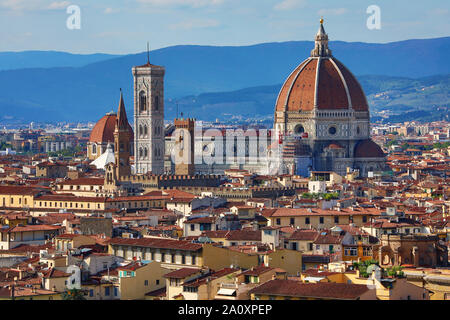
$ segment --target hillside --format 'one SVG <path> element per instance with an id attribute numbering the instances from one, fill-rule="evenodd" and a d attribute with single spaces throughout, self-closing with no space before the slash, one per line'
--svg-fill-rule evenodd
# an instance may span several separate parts
<path id="1" fill-rule="evenodd" d="M 271 114 L 276 93 L 279 88 L 269 88 L 275 83 L 281 83 L 298 64 L 308 56 L 313 45 L 311 41 L 272 43 L 240 47 L 177 46 L 151 51 L 151 63 L 166 66 L 165 99 L 173 99 L 210 92 L 219 92 L 215 95 L 224 100 L 201 104 L 202 112 L 199 116 L 206 117 L 205 113 L 215 114 L 224 109 L 229 110 L 229 114 L 244 115 L 257 113 Z M 132 113 L 132 66 L 146 62 L 146 53 L 142 53 L 114 58 L 76 67 L 70 65 L 56 68 L 37 68 L 0 71 L 0 111 L 3 116 L 1 120 L 18 121 L 97 120 L 106 112 L 117 108 L 118 94 L 119 88 L 123 88 L 127 111 Z M 450 37 L 420 40 L 412 40 L 382 44 L 331 42 L 330 46 L 335 56 L 340 60 L 362 81 L 361 75 L 367 75 L 414 78 L 433 76 L 437 74 L 450 74 L 450 66 L 447 59 L 450 48 Z M 375 80 L 363 84 L 369 95 L 374 89 L 378 93 L 388 90 L 387 84 Z M 236 94 L 243 103 L 236 107 L 231 100 Z M 195 105 L 186 105 L 186 112 L 194 114 Z M 172 118 L 175 112 L 171 113 L 169 104 L 166 119 Z M 237 89 L 239 93 L 229 93 Z M 258 89 L 240 89 L 262 87 Z M 375 107 L 382 103 L 376 102 Z"/>
<path id="2" fill-rule="evenodd" d="M 73 54 L 64 52 L 48 51 L 24 51 L 22 52 L 0 52 L 0 70 L 12 70 L 28 68 L 43 68 L 66 67 L 78 67 L 118 57 L 120 55 L 102 54 Z"/>
<path id="3" fill-rule="evenodd" d="M 359 76 L 359 80 L 367 96 L 373 117 L 388 119 L 403 119 L 399 116 L 409 112 L 416 112 L 409 114 L 418 120 L 422 117 L 430 117 L 429 111 L 433 109 L 436 116 L 441 116 L 446 112 L 448 118 L 448 108 L 450 104 L 450 75 L 442 75 L 417 79 L 382 76 Z M 208 93 L 195 96 L 188 96 L 181 99 L 168 101 L 166 105 L 166 114 L 169 119 L 174 117 L 176 113 L 176 103 L 178 103 L 178 110 L 191 117 L 197 117 L 204 120 L 229 119 L 238 115 L 245 118 L 262 119 L 272 119 L 276 99 L 282 84 L 278 85 L 255 87 L 230 92 L 214 93 Z M 440 109 L 436 107 L 445 107 Z"/>

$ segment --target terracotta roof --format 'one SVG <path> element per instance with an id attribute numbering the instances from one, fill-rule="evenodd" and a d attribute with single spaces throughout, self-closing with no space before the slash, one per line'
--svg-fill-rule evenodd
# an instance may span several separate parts
<path id="1" fill-rule="evenodd" d="M 39 253 L 41 249 L 42 250 L 51 249 L 53 248 L 53 244 L 49 243 L 42 245 L 28 245 L 22 244 L 14 248 L 7 250 L 0 250 L 0 252 L 17 253 Z"/>
<path id="2" fill-rule="evenodd" d="M 215 223 L 217 219 L 217 217 L 200 217 L 196 218 L 192 218 L 183 222 L 186 224 L 190 224 L 207 223 Z"/>
<path id="3" fill-rule="evenodd" d="M 341 244 L 344 237 L 343 235 L 336 235 L 329 233 L 323 234 L 326 232 L 321 232 L 314 242 L 314 244 Z"/>
<path id="4" fill-rule="evenodd" d="M 348 110 L 351 103 L 354 110 L 359 111 L 368 111 L 368 105 L 363 91 L 359 83 L 349 70 L 340 62 L 336 58 L 330 57 L 324 58 L 322 57 L 318 68 L 318 58 L 309 58 L 304 61 L 293 71 L 284 84 L 279 94 L 276 105 L 276 111 L 284 111 L 286 106 L 286 111 L 309 111 L 313 110 L 315 101 L 317 102 L 317 109 L 322 110 Z M 346 87 L 349 89 L 349 96 L 347 96 Z"/>
<path id="5" fill-rule="evenodd" d="M 271 280 L 249 291 L 249 293 L 254 294 L 300 297 L 325 298 L 343 300 L 355 300 L 363 294 L 367 292 L 370 289 L 365 285 L 354 284 L 336 283 L 329 282 L 327 283 L 304 283 L 294 280 Z"/>
<path id="6" fill-rule="evenodd" d="M 145 266 L 146 265 L 140 262 L 134 261 L 129 264 L 125 266 L 119 267 L 118 266 L 117 270 L 130 271 L 134 271 Z"/>
<path id="7" fill-rule="evenodd" d="M 145 294 L 145 296 L 163 297 L 166 297 L 166 287 L 164 287 L 153 291 L 151 291 Z"/>
<path id="8" fill-rule="evenodd" d="M 212 280 L 220 278 L 235 272 L 239 271 L 239 269 L 229 268 L 225 268 L 214 272 L 210 272 L 205 274 L 198 278 L 188 281 L 183 284 L 183 286 L 196 287 L 198 287 L 206 283 L 207 283 L 208 280 Z"/>
<path id="9" fill-rule="evenodd" d="M 0 194 L 15 195 L 34 195 L 40 192 L 41 190 L 37 189 L 39 188 L 24 186 L 0 186 Z"/>
<path id="10" fill-rule="evenodd" d="M 29 296 L 48 295 L 60 295 L 61 293 L 56 292 L 38 288 L 20 287 L 15 287 L 14 294 L 15 297 Z M 12 292 L 11 288 L 0 288 L 0 297 L 11 297 Z"/>
<path id="11" fill-rule="evenodd" d="M 357 235 L 363 235 L 368 236 L 369 234 L 360 228 L 355 226 L 339 224 L 340 225 L 336 225 L 340 228 L 344 231 L 345 231 L 351 234 L 352 236 Z"/>
<path id="12" fill-rule="evenodd" d="M 23 226 L 17 225 L 17 226 L 9 228 L 0 228 L 0 232 L 6 232 L 11 233 L 20 232 L 41 231 L 52 231 L 60 229 L 61 229 L 65 228 L 60 226 L 44 225 L 27 225 Z"/>
<path id="13" fill-rule="evenodd" d="M 54 268 L 50 268 L 52 269 L 44 270 L 42 271 L 43 277 L 47 279 L 50 278 L 65 278 L 70 276 L 70 274 L 64 272 L 56 269 Z"/>
<path id="14" fill-rule="evenodd" d="M 171 190 L 164 190 L 164 194 L 167 194 L 169 198 L 170 199 L 166 201 L 168 202 L 172 199 L 178 201 L 192 201 L 192 200 L 197 197 L 193 194 L 179 190 L 173 189 L 169 189 Z"/>
<path id="15" fill-rule="evenodd" d="M 230 231 L 226 230 L 219 230 L 215 231 L 204 231 L 203 230 L 202 235 L 207 237 L 210 238 L 225 238 L 226 236 Z"/>
<path id="16" fill-rule="evenodd" d="M 261 231 L 257 230 L 256 231 L 250 230 L 234 230 L 229 232 L 226 236 L 226 240 L 233 241 L 261 241 Z"/>
<path id="17" fill-rule="evenodd" d="M 111 113 L 104 116 L 97 122 L 92 131 L 88 142 L 95 143 L 103 143 L 114 142 L 114 133 L 117 117 L 115 113 Z M 128 129 L 131 137 L 130 140 L 134 139 L 133 128 L 128 124 Z"/>
<path id="18" fill-rule="evenodd" d="M 200 269 L 188 268 L 182 268 L 171 272 L 164 275 L 165 278 L 170 278 L 183 279 L 195 274 L 199 273 L 202 271 Z"/>
<path id="19" fill-rule="evenodd" d="M 319 234 L 319 232 L 315 230 L 305 229 L 299 229 L 301 230 L 297 230 L 287 239 L 290 240 L 310 241 L 312 241 L 316 240 Z"/>
<path id="20" fill-rule="evenodd" d="M 241 273 L 241 275 L 245 275 L 258 276 L 264 273 L 274 270 L 274 268 L 264 266 L 260 265 L 261 266 L 254 267 Z"/>
<path id="21" fill-rule="evenodd" d="M 104 185 L 104 179 L 102 178 L 77 178 L 79 179 L 67 180 L 63 181 L 58 183 L 58 185 Z"/>

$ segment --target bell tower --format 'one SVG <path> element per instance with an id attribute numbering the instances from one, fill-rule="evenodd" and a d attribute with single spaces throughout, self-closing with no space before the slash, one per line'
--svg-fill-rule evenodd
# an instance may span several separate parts
<path id="1" fill-rule="evenodd" d="M 135 174 L 144 174 L 150 172 L 154 174 L 164 174 L 164 168 L 165 143 L 164 128 L 164 82 L 165 68 L 151 64 L 148 57 L 146 65 L 133 67 L 132 71 L 134 79 L 134 145 L 135 169 Z"/>
<path id="2" fill-rule="evenodd" d="M 178 118 L 174 120 L 174 124 L 176 129 L 175 134 L 175 148 L 176 152 L 175 159 L 175 175 L 187 175 L 191 176 L 195 174 L 195 163 L 194 159 L 195 151 L 195 119 L 180 119 Z"/>
<path id="3" fill-rule="evenodd" d="M 115 147 L 114 145 L 115 153 L 115 162 L 116 178 L 120 180 L 120 177 L 125 176 L 131 175 L 130 156 L 130 138 L 129 125 L 125 108 L 122 91 L 121 89 L 120 96 L 120 100 L 117 115 L 114 134 Z"/>

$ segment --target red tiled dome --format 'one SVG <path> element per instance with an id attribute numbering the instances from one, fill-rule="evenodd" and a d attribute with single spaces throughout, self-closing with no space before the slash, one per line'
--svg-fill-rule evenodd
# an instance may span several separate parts
<path id="1" fill-rule="evenodd" d="M 385 155 L 379 145 L 374 142 L 370 139 L 366 140 L 364 140 L 359 142 L 355 147 L 354 157 L 357 158 L 381 158 L 385 157 Z"/>
<path id="2" fill-rule="evenodd" d="M 365 95 L 359 83 L 353 75 L 343 64 L 333 57 L 310 57 L 299 65 L 291 74 L 284 84 L 279 94 L 276 105 L 276 111 L 309 111 L 313 110 L 315 106 L 320 110 L 341 110 L 350 109 L 349 105 L 356 111 L 368 111 L 368 106 Z"/>
<path id="3" fill-rule="evenodd" d="M 311 111 L 316 108 L 320 110 L 343 110 L 352 109 L 356 111 L 368 111 L 368 104 L 364 93 L 360 85 L 354 76 L 342 63 L 332 56 L 331 51 L 328 47 L 328 37 L 323 27 L 323 20 L 315 39 L 315 47 L 310 57 L 301 63 L 288 77 L 281 89 L 276 104 L 276 111 L 286 111 L 290 112 Z"/>
<path id="4" fill-rule="evenodd" d="M 114 142 L 114 133 L 116 122 L 117 117 L 115 113 L 108 113 L 97 122 L 92 131 L 90 137 L 89 142 L 94 143 L 103 143 Z M 130 139 L 132 140 L 134 139 L 133 130 L 132 128 L 128 123 L 130 135 Z"/>

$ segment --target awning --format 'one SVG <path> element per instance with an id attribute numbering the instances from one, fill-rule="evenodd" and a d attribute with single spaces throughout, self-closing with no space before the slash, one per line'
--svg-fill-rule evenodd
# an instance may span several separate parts
<path id="1" fill-rule="evenodd" d="M 236 289 L 222 288 L 217 292 L 218 295 L 222 295 L 231 296 L 235 293 Z"/>

